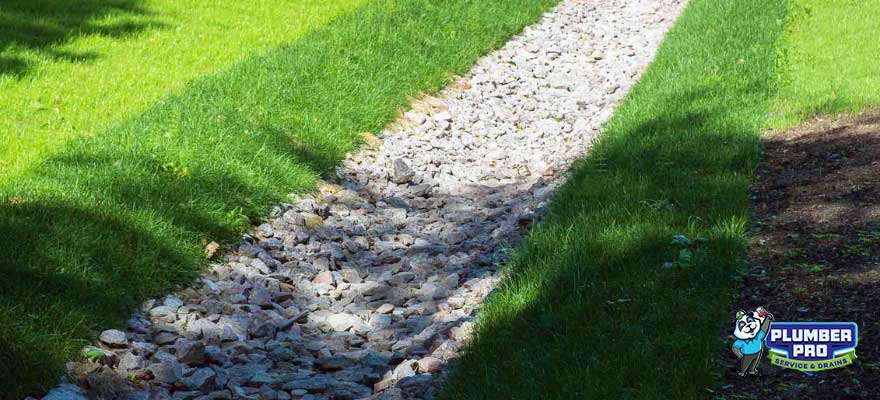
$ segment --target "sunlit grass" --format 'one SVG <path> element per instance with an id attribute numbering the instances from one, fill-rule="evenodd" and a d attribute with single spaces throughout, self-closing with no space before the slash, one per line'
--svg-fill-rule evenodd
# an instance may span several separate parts
<path id="1" fill-rule="evenodd" d="M 847 112 L 858 112 L 866 108 L 880 106 L 880 22 L 880 0 L 789 0 L 787 24 L 780 49 L 779 68 L 779 89 L 777 98 L 773 101 L 771 127 L 785 127 L 795 125 L 810 115 Z"/>
<path id="2" fill-rule="evenodd" d="M 120 326 L 140 301 L 191 283 L 205 264 L 202 245 L 208 241 L 232 241 L 253 222 L 268 215 L 270 206 L 292 192 L 312 190 L 317 177 L 333 170 L 345 153 L 357 146 L 360 132 L 381 130 L 413 96 L 438 89 L 480 57 L 541 16 L 554 0 L 461 1 L 457 0 L 370 0 L 358 9 L 343 14 L 294 41 L 234 64 L 221 72 L 194 81 L 178 94 L 162 97 L 143 111 L 90 135 L 69 140 L 36 163 L 0 183 L 0 277 L 0 398 L 19 399 L 57 381 L 60 367 L 100 330 Z"/>
<path id="3" fill-rule="evenodd" d="M 229 1 L 174 0 L 4 0 L 0 5 L 0 181 L 18 173 L 30 163 L 38 162 L 67 140 L 95 134 L 117 121 L 137 114 L 164 95 L 178 93 L 193 79 L 244 58 L 297 38 L 336 15 L 361 5 L 365 0 L 251 0 Z"/>

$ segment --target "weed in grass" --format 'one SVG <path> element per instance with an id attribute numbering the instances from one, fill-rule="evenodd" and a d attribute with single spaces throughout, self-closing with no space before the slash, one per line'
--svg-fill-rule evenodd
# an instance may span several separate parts
<path id="1" fill-rule="evenodd" d="M 667 261 L 662 264 L 662 268 L 671 270 L 678 269 L 687 269 L 694 263 L 695 253 L 698 258 L 705 254 L 705 249 L 701 245 L 705 244 L 708 241 L 702 237 L 692 240 L 683 235 L 677 235 L 672 238 L 671 244 L 675 246 L 678 250 L 677 259 L 673 261 Z"/>

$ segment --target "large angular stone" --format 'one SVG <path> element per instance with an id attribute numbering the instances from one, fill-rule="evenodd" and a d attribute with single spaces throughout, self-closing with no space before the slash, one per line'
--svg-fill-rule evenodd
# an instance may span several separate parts
<path id="1" fill-rule="evenodd" d="M 189 365 L 200 365 L 204 363 L 206 359 L 205 344 L 199 341 L 180 340 L 175 345 L 175 353 L 179 362 Z"/>
<path id="2" fill-rule="evenodd" d="M 356 360 L 351 358 L 337 355 L 338 356 L 322 357 L 315 361 L 315 367 L 323 371 L 336 371 L 355 365 Z"/>
<path id="3" fill-rule="evenodd" d="M 418 361 L 418 371 L 424 373 L 435 373 L 440 371 L 443 367 L 445 363 L 441 360 L 437 358 L 428 356 Z"/>
<path id="4" fill-rule="evenodd" d="M 212 391 L 217 388 L 217 375 L 211 368 L 199 368 L 184 380 L 186 386 L 193 390 L 197 390 L 203 393 L 207 393 Z"/>
<path id="5" fill-rule="evenodd" d="M 123 348 L 128 345 L 128 341 L 124 332 L 117 330 L 106 330 L 101 333 L 99 339 L 101 342 L 109 347 L 119 348 Z"/>
<path id="6" fill-rule="evenodd" d="M 163 357 L 147 367 L 147 370 L 152 373 L 155 381 L 169 385 L 173 385 L 181 381 L 183 377 L 183 367 L 173 358 Z"/>
<path id="7" fill-rule="evenodd" d="M 121 358 L 117 369 L 121 371 L 126 372 L 143 369 L 145 366 L 145 361 L 144 357 L 129 352 L 124 354 Z"/>
<path id="8" fill-rule="evenodd" d="M 345 313 L 336 313 L 327 317 L 326 321 L 335 332 L 342 332 L 351 329 L 358 331 L 364 330 L 365 325 L 363 321 L 356 316 Z"/>
<path id="9" fill-rule="evenodd" d="M 393 164 L 393 181 L 398 184 L 403 184 L 409 182 L 414 176 L 414 172 L 407 162 L 402 159 L 396 159 Z"/>

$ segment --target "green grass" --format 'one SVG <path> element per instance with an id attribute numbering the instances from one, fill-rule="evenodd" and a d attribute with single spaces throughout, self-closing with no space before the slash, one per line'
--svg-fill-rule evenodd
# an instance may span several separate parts
<path id="1" fill-rule="evenodd" d="M 480 312 L 475 338 L 465 355 L 454 365 L 441 399 L 498 399 L 647 398 L 670 399 L 707 397 L 719 377 L 718 353 L 725 345 L 721 336 L 728 321 L 728 307 L 737 284 L 735 277 L 744 270 L 745 238 L 750 206 L 748 184 L 759 157 L 760 137 L 775 90 L 776 50 L 786 12 L 785 1 L 742 0 L 736 1 L 692 0 L 661 46 L 657 58 L 614 115 L 589 155 L 573 168 L 569 182 L 558 193 L 545 220 L 532 229 L 525 242 L 515 252 L 502 284 Z M 687 246 L 692 257 L 680 257 L 682 246 L 671 243 L 674 235 L 708 239 L 704 243 Z M 675 269 L 664 268 L 663 263 L 681 260 Z"/>
<path id="2" fill-rule="evenodd" d="M 771 109 L 773 117 L 770 124 L 778 128 L 796 125 L 810 115 L 847 112 L 852 113 L 880 105 L 880 46 L 878 21 L 880 21 L 880 0 L 789 0 L 787 25 L 780 50 L 779 91 Z"/>
<path id="3" fill-rule="evenodd" d="M 461 73 L 480 56 L 538 18 L 554 0 L 465 1 L 461 0 L 372 0 L 356 10 L 341 15 L 295 41 L 235 64 L 226 70 L 190 83 L 177 95 L 163 97 L 141 113 L 113 123 L 105 130 L 70 141 L 0 184 L 0 247 L 5 251 L 0 261 L 0 398 L 19 398 L 55 383 L 61 366 L 98 330 L 120 325 L 139 301 L 192 281 L 204 264 L 201 245 L 204 240 L 231 240 L 250 223 L 267 214 L 269 206 L 292 191 L 311 190 L 318 176 L 331 170 L 346 152 L 357 145 L 358 132 L 381 130 L 414 95 L 439 89 L 454 73 Z"/>
<path id="4" fill-rule="evenodd" d="M 162 96 L 181 92 L 191 80 L 253 54 L 295 39 L 338 14 L 362 4 L 364 0 L 315 1 L 311 0 L 254 0 L 232 1 L 165 0 L 5 0 L 0 5 L 0 158 L 0 181 L 20 172 L 31 162 L 38 162 L 69 139 L 93 134 L 126 117 L 136 115 Z"/>

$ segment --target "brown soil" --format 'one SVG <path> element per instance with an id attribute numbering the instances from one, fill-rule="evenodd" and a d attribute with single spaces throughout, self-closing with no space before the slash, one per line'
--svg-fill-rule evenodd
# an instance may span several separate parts
<path id="1" fill-rule="evenodd" d="M 759 171 L 753 191 L 754 215 L 753 237 L 749 252 L 750 270 L 744 278 L 742 293 L 734 303 L 730 318 L 739 309 L 752 309 L 762 304 L 780 321 L 855 321 L 859 328 L 858 358 L 853 366 L 817 373 L 812 376 L 770 365 L 766 357 L 762 362 L 759 377 L 737 377 L 732 353 L 726 351 L 721 361 L 725 364 L 722 390 L 723 398 L 792 398 L 880 398 L 880 253 L 880 110 L 836 119 L 818 118 L 792 130 L 767 133 L 764 147 L 764 163 Z"/>

